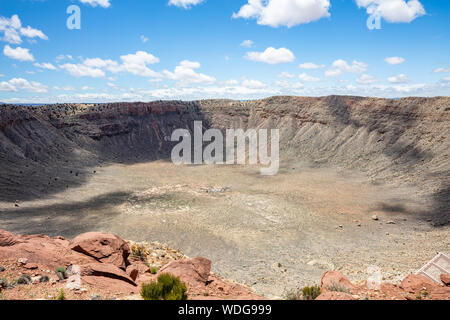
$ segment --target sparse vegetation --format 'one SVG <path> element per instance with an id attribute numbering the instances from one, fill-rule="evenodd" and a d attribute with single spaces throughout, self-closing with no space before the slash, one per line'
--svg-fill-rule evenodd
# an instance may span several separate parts
<path id="1" fill-rule="evenodd" d="M 155 267 L 151 267 L 150 270 L 151 274 L 157 274 L 158 270 L 159 269 Z"/>
<path id="2" fill-rule="evenodd" d="M 131 246 L 131 257 L 137 259 L 146 263 L 147 257 L 149 254 L 148 249 L 143 246 L 143 245 L 136 243 Z"/>
<path id="3" fill-rule="evenodd" d="M 327 290 L 337 292 L 341 292 L 350 294 L 351 293 L 346 287 L 339 284 L 333 283 L 332 285 L 328 286 L 327 285 Z"/>
<path id="4" fill-rule="evenodd" d="M 319 286 L 315 285 L 315 286 L 308 287 L 304 287 L 302 290 L 302 294 L 303 300 L 314 300 L 319 296 L 321 292 L 321 288 Z"/>
<path id="5" fill-rule="evenodd" d="M 63 267 L 57 267 L 55 270 L 56 276 L 57 274 L 59 278 L 60 276 L 64 279 L 67 278 L 66 269 Z"/>
<path id="6" fill-rule="evenodd" d="M 316 285 L 315 286 L 305 287 L 301 289 L 295 289 L 287 292 L 285 295 L 286 300 L 314 300 L 320 295 L 321 291 L 320 287 Z"/>
<path id="7" fill-rule="evenodd" d="M 57 300 L 66 300 L 66 298 L 65 294 L 64 289 L 60 289 L 57 297 Z"/>
<path id="8" fill-rule="evenodd" d="M 142 285 L 141 295 L 144 300 L 187 300 L 187 288 L 185 284 L 181 282 L 179 278 L 168 274 L 163 274 L 158 277 L 157 282 L 150 282 L 152 283 Z"/>

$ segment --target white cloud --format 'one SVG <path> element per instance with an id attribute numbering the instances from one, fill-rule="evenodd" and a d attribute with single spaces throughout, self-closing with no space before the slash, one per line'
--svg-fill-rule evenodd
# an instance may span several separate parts
<path id="1" fill-rule="evenodd" d="M 247 88 L 258 89 L 265 88 L 267 85 L 260 81 L 256 80 L 250 80 L 246 79 L 242 81 L 242 86 L 246 87 Z"/>
<path id="2" fill-rule="evenodd" d="M 56 60 L 57 62 L 63 60 L 67 59 L 69 60 L 73 60 L 73 57 L 71 55 L 67 55 L 61 54 L 62 55 L 58 55 L 56 58 Z"/>
<path id="3" fill-rule="evenodd" d="M 309 75 L 305 73 L 303 73 L 299 75 L 299 79 L 304 82 L 316 82 L 320 81 L 320 78 L 314 77 Z"/>
<path id="4" fill-rule="evenodd" d="M 142 42 L 143 43 L 149 42 L 148 41 L 149 39 L 145 36 L 143 35 L 141 35 L 140 38 Z"/>
<path id="5" fill-rule="evenodd" d="M 49 63 L 35 63 L 34 66 L 35 66 L 42 69 L 53 70 L 57 70 L 57 66 L 56 68 L 53 64 Z"/>
<path id="6" fill-rule="evenodd" d="M 249 60 L 271 64 L 289 63 L 295 60 L 295 56 L 290 50 L 286 48 L 282 48 L 276 49 L 272 47 L 268 47 L 264 52 L 248 52 L 244 58 Z"/>
<path id="7" fill-rule="evenodd" d="M 192 62 L 187 60 L 184 60 L 175 68 L 174 73 L 166 70 L 162 73 L 169 79 L 176 81 L 180 84 L 184 85 L 192 83 L 212 83 L 216 81 L 215 77 L 208 76 L 204 74 L 198 73 L 194 70 L 200 68 L 200 63 L 196 62 Z"/>
<path id="8" fill-rule="evenodd" d="M 301 24 L 312 22 L 321 18 L 330 16 L 329 12 L 330 4 L 330 0 L 248 0 L 248 3 L 240 8 L 239 12 L 233 14 L 233 18 L 256 19 L 258 24 L 262 25 L 266 25 L 274 27 L 285 26 L 290 27 Z"/>
<path id="9" fill-rule="evenodd" d="M 361 62 L 357 61 L 353 61 L 351 65 L 346 62 L 345 60 L 340 59 L 335 61 L 334 61 L 332 65 L 325 73 L 326 76 L 330 77 L 339 76 L 346 72 L 351 73 L 362 73 L 366 71 L 368 66 L 366 63 Z"/>
<path id="10" fill-rule="evenodd" d="M 450 72 L 450 67 L 446 68 L 445 68 L 439 67 L 441 68 L 437 68 L 433 70 L 433 72 L 438 73 L 443 73 Z"/>
<path id="11" fill-rule="evenodd" d="M 29 49 L 18 47 L 14 48 L 14 49 L 9 46 L 10 45 L 5 45 L 3 52 L 5 56 L 9 57 L 9 58 L 18 60 L 23 61 L 34 61 L 34 57 L 29 51 Z"/>
<path id="12" fill-rule="evenodd" d="M 110 0 L 79 0 L 81 3 L 88 4 L 94 7 L 98 6 L 96 5 L 103 7 L 103 8 L 107 8 L 110 7 Z"/>
<path id="13" fill-rule="evenodd" d="M 388 80 L 391 83 L 408 83 L 410 81 L 408 77 L 404 74 L 400 74 L 396 76 L 389 77 Z"/>
<path id="14" fill-rule="evenodd" d="M 123 63 L 121 67 L 116 71 L 126 71 L 132 74 L 147 77 L 158 77 L 159 75 L 158 73 L 148 68 L 147 64 L 154 64 L 159 62 L 158 58 L 151 54 L 143 51 L 139 51 L 133 54 L 124 55 L 120 57 Z"/>
<path id="15" fill-rule="evenodd" d="M 252 40 L 245 40 L 239 45 L 243 47 L 247 47 L 249 48 L 253 47 L 254 43 Z"/>
<path id="16" fill-rule="evenodd" d="M 3 37 L 0 38 L 0 40 L 13 44 L 18 44 L 22 43 L 22 36 L 30 38 L 39 38 L 44 40 L 48 40 L 48 37 L 41 31 L 28 26 L 26 28 L 22 27 L 22 24 L 18 15 L 14 15 L 10 18 L 0 17 L 0 34 L 3 33 Z"/>
<path id="17" fill-rule="evenodd" d="M 185 9 L 187 9 L 191 7 L 192 6 L 199 4 L 205 0 L 170 0 L 168 5 L 172 5 L 177 7 L 181 7 Z"/>
<path id="18" fill-rule="evenodd" d="M 105 76 L 105 72 L 102 70 L 98 68 L 91 67 L 81 64 L 73 64 L 65 63 L 67 64 L 59 65 L 59 68 L 66 70 L 69 74 L 75 77 L 91 77 L 96 78 Z"/>
<path id="19" fill-rule="evenodd" d="M 377 14 L 383 18 L 388 22 L 395 23 L 408 23 L 412 21 L 418 17 L 422 16 L 426 14 L 425 10 L 420 1 L 416 0 L 356 0 L 358 7 L 364 7 L 369 15 Z"/>
<path id="20" fill-rule="evenodd" d="M 445 77 L 441 80 L 445 82 L 450 82 L 450 76 L 446 76 L 448 77 Z"/>
<path id="21" fill-rule="evenodd" d="M 378 79 L 373 76 L 366 74 L 362 74 L 357 80 L 356 78 L 356 82 L 360 84 L 369 84 L 374 83 L 379 81 Z"/>
<path id="22" fill-rule="evenodd" d="M 21 78 L 13 78 L 12 80 L 0 82 L 0 91 L 3 91 L 18 92 L 22 90 L 24 91 L 38 93 L 45 93 L 48 91 L 46 86 L 38 82 L 33 81 L 29 82 L 28 80 Z"/>
<path id="23" fill-rule="evenodd" d="M 318 65 L 314 63 L 308 62 L 306 63 L 301 64 L 300 63 L 299 68 L 306 69 L 318 69 L 323 68 L 326 66 L 324 65 Z"/>
<path id="24" fill-rule="evenodd" d="M 283 72 L 279 74 L 278 77 L 279 78 L 283 78 L 290 79 L 295 77 L 295 75 L 288 72 Z"/>
<path id="25" fill-rule="evenodd" d="M 304 84 L 300 82 L 292 82 L 284 80 L 277 80 L 275 83 L 275 85 L 285 90 L 287 90 L 287 92 L 291 92 L 293 90 L 303 89 L 304 88 Z"/>
<path id="26" fill-rule="evenodd" d="M 398 65 L 403 63 L 404 61 L 405 63 L 405 59 L 401 57 L 388 57 L 384 59 L 386 60 L 385 61 L 389 64 L 394 65 Z"/>

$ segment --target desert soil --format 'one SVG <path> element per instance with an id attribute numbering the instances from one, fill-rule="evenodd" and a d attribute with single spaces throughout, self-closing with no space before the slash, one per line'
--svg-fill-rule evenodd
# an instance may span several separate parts
<path id="1" fill-rule="evenodd" d="M 19 203 L 0 202 L 0 228 L 19 234 L 43 233 L 52 236 L 60 235 L 71 238 L 83 232 L 94 231 L 112 232 L 125 239 L 163 242 L 191 257 L 200 256 L 213 260 L 212 271 L 225 278 L 249 285 L 266 297 L 281 297 L 289 290 L 307 285 L 318 284 L 324 271 L 335 269 L 345 273 L 353 282 L 367 279 L 366 268 L 373 265 L 380 267 L 386 280 L 395 282 L 421 267 L 438 252 L 450 252 L 449 226 L 436 227 L 417 217 L 427 209 L 427 199 L 418 196 L 420 190 L 409 187 L 397 188 L 371 184 L 360 174 L 329 168 L 317 168 L 285 159 L 277 176 L 260 176 L 258 168 L 245 166 L 176 166 L 169 162 L 159 161 L 129 165 L 117 164 L 94 168 L 81 186 L 67 189 L 47 198 Z M 372 215 L 377 215 L 379 219 L 373 220 Z"/>

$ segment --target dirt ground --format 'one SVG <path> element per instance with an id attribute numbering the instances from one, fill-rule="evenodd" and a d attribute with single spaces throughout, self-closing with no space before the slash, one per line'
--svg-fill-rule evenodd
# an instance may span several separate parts
<path id="1" fill-rule="evenodd" d="M 189 256 L 203 256 L 213 261 L 213 271 L 223 277 L 252 286 L 260 294 L 270 297 L 282 296 L 290 289 L 319 283 L 324 271 L 334 269 L 341 271 L 354 281 L 367 279 L 366 268 L 374 265 L 381 268 L 386 280 L 396 281 L 419 268 L 439 252 L 450 252 L 449 226 L 435 227 L 418 217 L 427 210 L 428 201 L 418 196 L 418 190 L 411 187 L 396 188 L 370 184 L 355 172 L 351 173 L 333 169 L 313 168 L 304 163 L 283 161 L 278 176 L 260 176 L 258 168 L 245 166 L 176 166 L 169 162 L 156 161 L 131 165 L 114 165 L 92 168 L 85 184 L 75 188 L 70 188 L 48 198 L 15 204 L 10 202 L 0 202 L 0 228 L 16 233 L 58 235 L 69 237 L 88 231 L 102 231 L 115 233 L 123 238 L 138 241 L 161 241 Z M 372 215 L 377 215 L 379 219 L 373 220 Z"/>

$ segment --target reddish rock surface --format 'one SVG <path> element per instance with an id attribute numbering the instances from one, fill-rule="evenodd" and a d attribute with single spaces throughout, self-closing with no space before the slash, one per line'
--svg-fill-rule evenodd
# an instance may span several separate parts
<path id="1" fill-rule="evenodd" d="M 181 280 L 191 286 L 201 286 L 205 285 L 208 280 L 210 275 L 211 265 L 211 261 L 205 258 L 198 257 L 193 259 L 170 262 L 166 267 L 161 268 L 160 273 L 168 273 L 180 277 Z"/>
<path id="2" fill-rule="evenodd" d="M 114 235 L 97 232 L 90 232 L 77 236 L 71 243 L 70 248 L 75 251 L 79 252 L 92 257 L 101 262 L 112 264 L 124 270 L 125 270 L 129 263 L 127 259 L 130 253 L 129 245 L 122 239 Z"/>
<path id="3" fill-rule="evenodd" d="M 352 297 L 352 295 L 347 293 L 341 292 L 326 291 L 318 296 L 315 300 L 354 300 L 356 299 Z"/>
<path id="4" fill-rule="evenodd" d="M 322 276 L 321 283 L 321 288 L 322 292 L 330 291 L 329 290 L 329 288 L 338 287 L 342 288 L 351 292 L 355 289 L 355 286 L 341 273 L 337 271 L 328 271 Z"/>
<path id="5" fill-rule="evenodd" d="M 444 285 L 449 286 L 450 286 L 450 274 L 441 274 L 440 278 L 441 280 L 444 284 Z"/>

